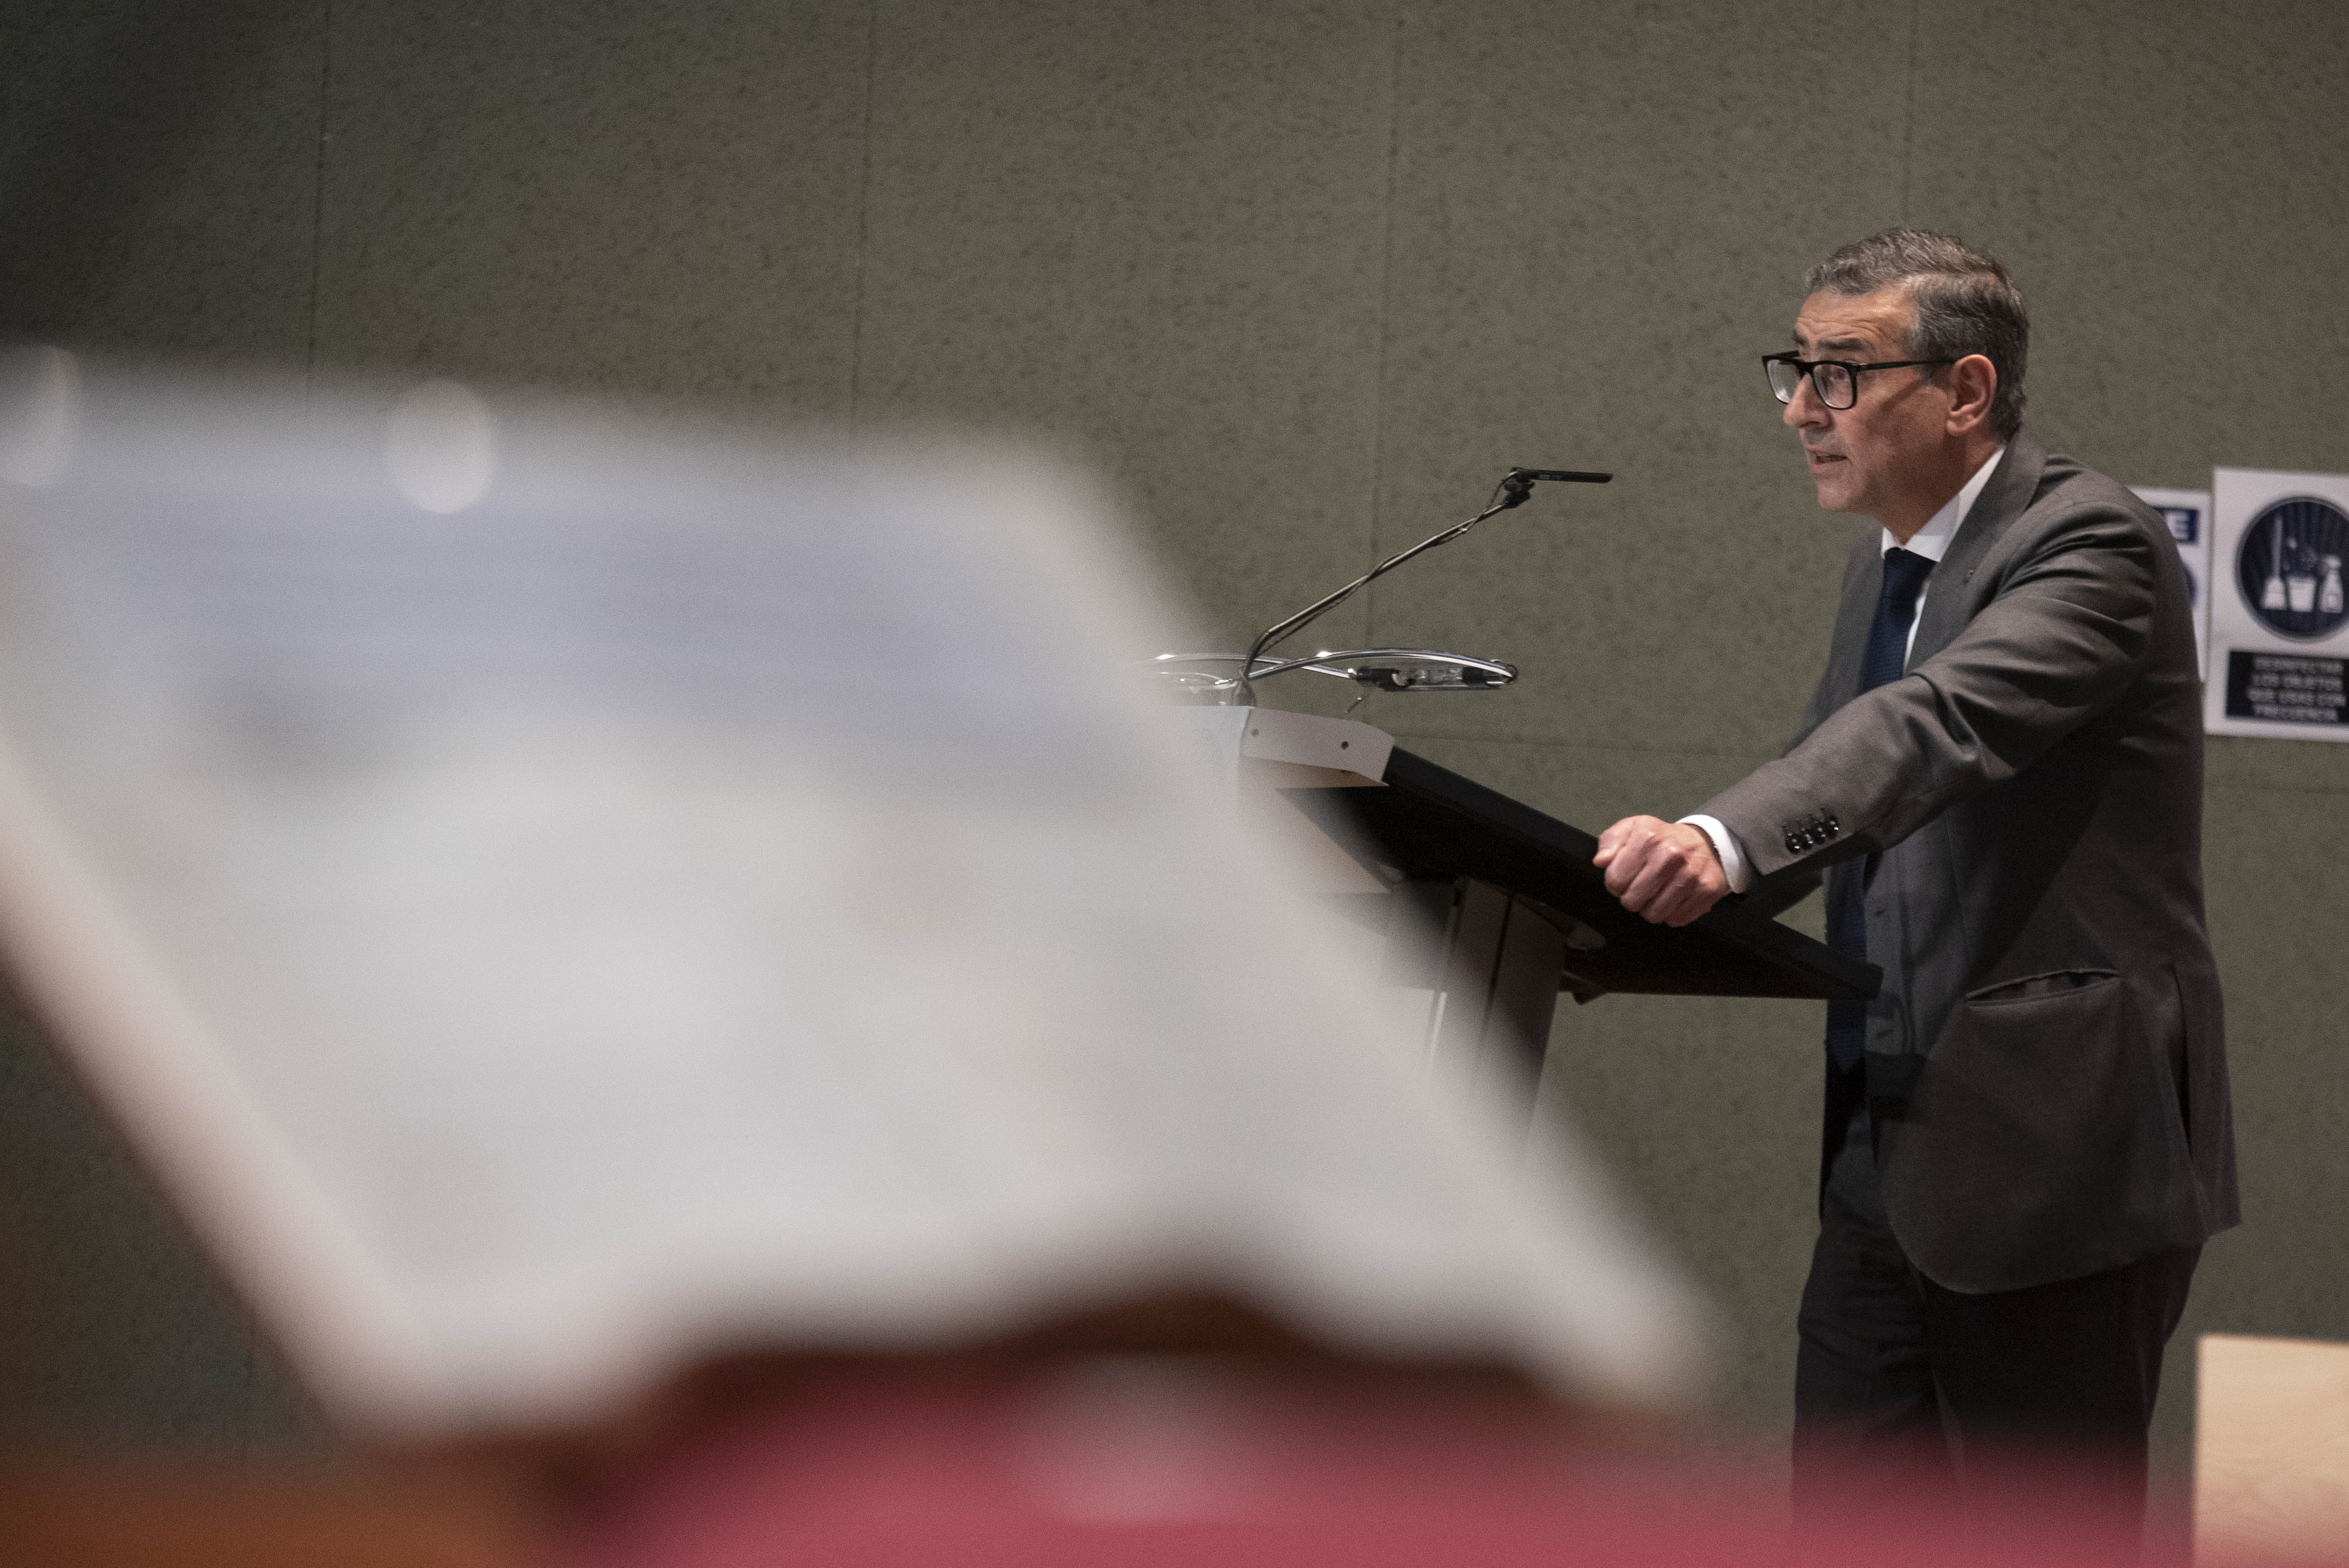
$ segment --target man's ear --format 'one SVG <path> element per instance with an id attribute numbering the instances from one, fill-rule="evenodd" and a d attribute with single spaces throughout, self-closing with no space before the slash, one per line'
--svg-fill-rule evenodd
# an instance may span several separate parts
<path id="1" fill-rule="evenodd" d="M 1945 426 L 1951 436 L 1966 435 L 1988 425 L 1998 378 L 1994 366 L 1985 356 L 1976 354 L 1960 358 L 1948 367 L 1949 386 L 1953 399 Z"/>

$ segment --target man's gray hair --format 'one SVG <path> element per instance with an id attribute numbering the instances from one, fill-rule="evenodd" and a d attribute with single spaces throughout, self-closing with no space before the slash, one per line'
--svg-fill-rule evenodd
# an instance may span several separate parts
<path id="1" fill-rule="evenodd" d="M 1905 287 L 1913 313 L 1903 354 L 1910 358 L 1951 360 L 1978 354 L 1990 359 L 1998 378 L 1990 418 L 1994 435 L 2002 442 L 2011 438 L 2022 423 L 2029 322 L 2023 300 L 2002 263 L 1949 233 L 1893 227 L 1845 245 L 1807 273 L 1806 294 L 1826 291 L 1856 297 L 1896 286 Z"/>

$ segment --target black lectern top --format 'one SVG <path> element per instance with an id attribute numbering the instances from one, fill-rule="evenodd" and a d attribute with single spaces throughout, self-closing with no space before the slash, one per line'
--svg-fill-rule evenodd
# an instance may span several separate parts
<path id="1" fill-rule="evenodd" d="M 1358 858 L 1415 880 L 1476 878 L 1547 909 L 1568 933 L 1562 985 L 1584 1001 L 1606 992 L 1816 998 L 1868 998 L 1879 989 L 1880 971 L 1754 912 L 1733 895 L 1689 927 L 1654 925 L 1625 910 L 1603 884 L 1594 836 L 1397 748 L 1385 769 L 1385 788 L 1297 789 L 1285 792 Z"/>

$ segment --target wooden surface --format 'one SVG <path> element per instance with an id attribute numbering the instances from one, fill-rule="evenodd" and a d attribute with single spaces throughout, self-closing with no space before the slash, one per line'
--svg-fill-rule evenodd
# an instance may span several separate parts
<path id="1" fill-rule="evenodd" d="M 540 1561 L 543 1529 L 532 1512 L 495 1485 L 493 1474 L 420 1476 L 357 1469 L 303 1473 L 14 1455 L 0 1456 L 0 1568 L 531 1568 Z"/>
<path id="2" fill-rule="evenodd" d="M 2212 1565 L 2250 1559 L 2316 1559 L 2336 1563 L 2349 1556 L 2349 1345 L 2207 1334 L 2199 1341 L 2195 1489 L 2195 1536 L 2197 1563 Z"/>

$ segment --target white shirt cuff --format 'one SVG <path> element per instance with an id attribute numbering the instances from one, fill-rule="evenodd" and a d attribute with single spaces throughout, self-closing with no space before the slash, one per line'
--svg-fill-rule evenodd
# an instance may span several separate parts
<path id="1" fill-rule="evenodd" d="M 1697 826 L 1704 832 L 1712 842 L 1732 892 L 1743 893 L 1752 885 L 1753 874 L 1737 839 L 1721 821 L 1707 815 L 1694 814 L 1679 820 L 1682 823 Z"/>

